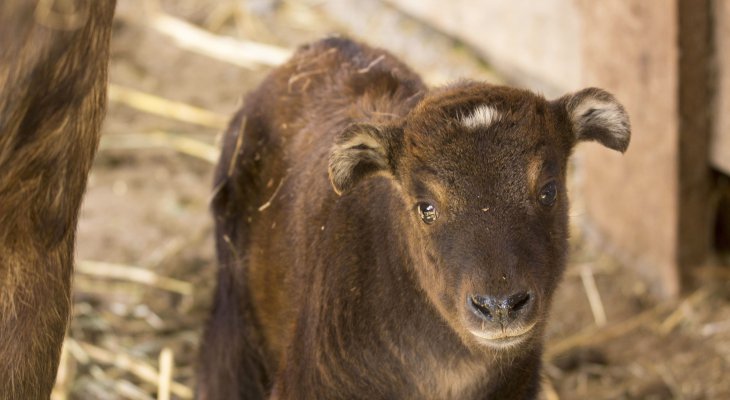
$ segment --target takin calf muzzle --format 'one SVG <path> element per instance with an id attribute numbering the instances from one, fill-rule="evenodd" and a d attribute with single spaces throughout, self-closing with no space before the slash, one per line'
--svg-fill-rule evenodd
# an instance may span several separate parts
<path id="1" fill-rule="evenodd" d="M 477 295 L 473 295 L 469 297 L 470 305 L 474 312 L 488 323 L 493 323 L 504 328 L 524 317 L 531 309 L 532 303 L 530 294 L 526 292 L 521 292 L 505 297 L 498 297 Z"/>

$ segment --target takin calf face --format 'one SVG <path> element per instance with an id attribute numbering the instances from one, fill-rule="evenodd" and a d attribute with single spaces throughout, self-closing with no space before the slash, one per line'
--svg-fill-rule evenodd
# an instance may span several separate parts
<path id="1" fill-rule="evenodd" d="M 629 144 L 629 120 L 622 106 L 602 89 L 587 89 L 550 101 L 528 91 L 470 81 L 428 91 L 417 76 L 389 54 L 345 39 L 328 39 L 303 48 L 250 95 L 229 129 L 217 175 L 213 210 L 216 217 L 220 268 L 215 307 L 203 341 L 200 398 L 361 399 L 510 399 L 533 398 L 537 394 L 542 337 L 552 295 L 564 269 L 567 247 L 567 214 L 566 174 L 568 157 L 577 141 L 592 140 L 623 153 Z"/>
<path id="2" fill-rule="evenodd" d="M 388 176 L 403 200 L 403 207 L 393 217 L 401 220 L 402 231 L 416 265 L 419 286 L 452 329 L 462 337 L 465 345 L 504 350 L 539 337 L 553 291 L 564 267 L 567 242 L 566 162 L 575 143 L 581 140 L 595 140 L 615 150 L 624 151 L 628 145 L 630 132 L 628 119 L 621 105 L 609 94 L 599 89 L 589 89 L 549 102 L 527 91 L 476 83 L 464 83 L 433 91 L 404 118 L 382 125 L 363 123 L 353 124 L 336 137 L 329 163 L 329 175 L 335 191 L 342 196 L 370 174 L 381 172 Z"/>

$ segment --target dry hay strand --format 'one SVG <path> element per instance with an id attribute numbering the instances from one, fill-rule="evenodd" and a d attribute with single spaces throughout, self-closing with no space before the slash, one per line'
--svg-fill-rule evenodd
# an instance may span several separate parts
<path id="1" fill-rule="evenodd" d="M 170 348 L 166 347 L 160 352 L 159 361 L 159 369 L 158 400 L 170 400 L 172 377 L 174 366 L 174 357 L 173 352 Z"/>
<path id="2" fill-rule="evenodd" d="M 604 306 L 600 296 L 591 267 L 587 264 L 582 264 L 580 270 L 581 280 L 583 284 L 596 325 L 600 327 L 606 325 L 607 319 Z"/>
<path id="3" fill-rule="evenodd" d="M 145 390 L 127 380 L 118 380 L 113 383 L 113 388 L 117 394 L 121 395 L 123 398 L 133 400 L 154 400 L 154 398 L 148 394 Z"/>
<path id="4" fill-rule="evenodd" d="M 70 349 L 69 351 L 68 341 L 64 341 L 61 351 L 61 355 L 55 384 L 50 397 L 50 400 L 64 400 L 68 399 L 71 386 L 75 377 L 75 369 L 74 360 L 69 355 Z"/>
<path id="5" fill-rule="evenodd" d="M 228 121 L 227 117 L 214 112 L 184 103 L 170 100 L 154 95 L 119 85 L 111 83 L 108 86 L 108 96 L 110 101 L 119 103 L 147 113 L 185 122 L 221 130 L 226 128 Z"/>
<path id="6" fill-rule="evenodd" d="M 682 301 L 675 311 L 674 311 L 667 317 L 664 320 L 659 326 L 659 332 L 665 336 L 672 332 L 680 323 L 686 319 L 689 314 L 691 314 L 691 310 L 694 306 L 708 298 L 710 294 L 710 291 L 704 289 L 700 289 L 693 294 Z"/>
<path id="7" fill-rule="evenodd" d="M 541 380 L 542 384 L 542 396 L 544 400 L 560 400 L 559 394 L 552 383 L 551 379 L 547 375 L 543 375 Z"/>
<path id="8" fill-rule="evenodd" d="M 79 346 L 88 356 L 88 360 L 94 362 L 113 366 L 120 370 L 127 372 L 147 383 L 158 387 L 160 380 L 160 375 L 154 367 L 141 360 L 124 353 L 118 352 L 113 352 L 89 343 L 81 342 L 77 342 Z M 169 391 L 176 396 L 185 399 L 193 399 L 193 390 L 179 382 L 169 381 Z M 75 341 L 69 338 L 68 341 Z"/>
<path id="9" fill-rule="evenodd" d="M 115 149 L 135 150 L 140 149 L 146 149 L 158 147 L 169 148 L 176 151 L 208 162 L 212 164 L 216 164 L 219 156 L 219 150 L 213 145 L 181 135 L 162 131 L 151 131 L 153 132 L 142 134 L 123 134 L 102 136 L 101 142 L 99 147 L 100 151 Z"/>
<path id="10" fill-rule="evenodd" d="M 676 307 L 676 303 L 672 302 L 663 302 L 635 316 L 619 322 L 600 328 L 596 326 L 592 326 L 576 334 L 554 343 L 548 344 L 544 357 L 547 360 L 552 360 L 557 356 L 577 347 L 593 346 L 601 343 L 624 335 L 650 322 L 658 322 L 658 318 L 663 314 L 669 310 Z M 709 296 L 709 291 L 705 288 L 700 288 L 683 300 L 692 304 L 694 304 Z M 664 324 L 670 325 L 674 325 L 674 321 L 677 317 L 674 316 L 677 310 L 664 319 Z"/>
<path id="11" fill-rule="evenodd" d="M 285 175 L 280 181 L 278 185 L 272 194 L 269 198 L 265 203 L 258 207 L 257 211 L 261 212 L 267 209 L 271 205 L 273 201 L 276 197 L 283 184 L 286 177 Z"/>
<path id="12" fill-rule="evenodd" d="M 263 66 L 276 66 L 285 62 L 293 54 L 290 50 L 257 42 L 237 40 L 233 38 L 216 35 L 182 20 L 163 13 L 154 13 L 149 16 L 149 25 L 154 29 L 173 40 L 175 44 L 181 48 L 218 60 L 249 69 L 257 69 Z"/>
<path id="13" fill-rule="evenodd" d="M 190 283 L 172 278 L 161 276 L 148 269 L 132 266 L 94 261 L 84 260 L 78 262 L 76 266 L 76 273 L 103 278 L 122 280 L 138 283 L 188 296 L 192 296 L 193 292 L 193 287 Z"/>

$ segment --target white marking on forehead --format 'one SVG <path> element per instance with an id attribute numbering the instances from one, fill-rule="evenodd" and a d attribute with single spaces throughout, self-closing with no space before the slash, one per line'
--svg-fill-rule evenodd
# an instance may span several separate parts
<path id="1" fill-rule="evenodd" d="M 488 105 L 480 105 L 473 110 L 469 115 L 461 118 L 460 120 L 461 124 L 470 129 L 473 129 L 481 127 L 488 127 L 495 121 L 500 118 L 500 113 L 496 110 Z"/>

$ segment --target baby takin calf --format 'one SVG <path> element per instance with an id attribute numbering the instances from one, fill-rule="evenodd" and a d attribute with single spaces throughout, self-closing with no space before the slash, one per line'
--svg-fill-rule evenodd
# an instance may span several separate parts
<path id="1" fill-rule="evenodd" d="M 592 87 L 551 101 L 525 90 L 467 81 L 429 90 L 415 73 L 387 52 L 341 38 L 329 38 L 301 48 L 288 63 L 275 70 L 247 100 L 230 125 L 216 175 L 213 204 L 220 266 L 214 306 L 204 337 L 198 392 L 201 399 L 530 399 L 538 394 L 542 340 L 552 296 L 565 267 L 568 235 L 567 161 L 576 142 L 590 139 L 617 151 L 626 151 L 631 133 L 625 109 L 607 92 Z"/>

